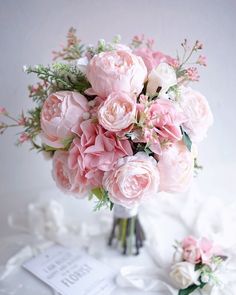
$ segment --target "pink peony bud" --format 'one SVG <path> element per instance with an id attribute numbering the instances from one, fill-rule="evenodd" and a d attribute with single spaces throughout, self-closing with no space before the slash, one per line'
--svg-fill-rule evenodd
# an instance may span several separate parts
<path id="1" fill-rule="evenodd" d="M 0 107 L 0 115 L 6 115 L 7 113 L 7 111 L 4 107 Z"/>

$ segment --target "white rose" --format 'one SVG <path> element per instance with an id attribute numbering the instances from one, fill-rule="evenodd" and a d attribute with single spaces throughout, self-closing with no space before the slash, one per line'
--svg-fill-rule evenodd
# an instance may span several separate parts
<path id="1" fill-rule="evenodd" d="M 213 124 L 213 116 L 210 108 L 208 103 L 206 99 L 203 95 L 189 87 L 181 87 L 181 91 L 179 103 L 187 119 L 185 123 L 183 123 L 183 127 L 190 137 L 193 142 L 199 142 L 205 137 L 209 127 Z"/>
<path id="2" fill-rule="evenodd" d="M 157 68 L 152 70 L 149 75 L 148 77 L 147 92 L 148 95 L 154 95 L 156 92 L 158 87 L 162 87 L 161 92 L 163 95 L 170 87 L 175 85 L 177 84 L 177 80 L 176 75 L 174 68 L 169 65 L 166 63 L 160 63 Z"/>
<path id="3" fill-rule="evenodd" d="M 190 286 L 194 284 L 197 285 L 201 284 L 200 283 L 198 280 L 201 272 L 193 270 L 195 269 L 195 265 L 191 263 L 187 262 L 179 262 L 172 266 L 170 274 L 170 276 L 177 288 L 182 289 L 188 288 Z"/>

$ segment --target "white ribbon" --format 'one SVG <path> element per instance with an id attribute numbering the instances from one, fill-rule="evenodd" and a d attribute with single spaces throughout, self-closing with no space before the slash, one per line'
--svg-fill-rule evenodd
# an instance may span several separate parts
<path id="1" fill-rule="evenodd" d="M 114 215 L 116 218 L 120 218 L 125 219 L 133 217 L 137 215 L 138 213 L 138 206 L 136 206 L 132 208 L 127 208 L 120 205 L 115 204 L 114 207 Z"/>

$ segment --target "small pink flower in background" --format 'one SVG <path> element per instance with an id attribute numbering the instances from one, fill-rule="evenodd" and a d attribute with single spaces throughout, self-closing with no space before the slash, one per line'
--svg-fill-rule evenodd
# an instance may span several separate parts
<path id="1" fill-rule="evenodd" d="M 176 69 L 177 68 L 180 66 L 180 63 L 178 59 L 175 59 L 173 58 L 169 60 L 168 63 L 170 65 L 174 68 Z"/>
<path id="2" fill-rule="evenodd" d="M 25 133 L 21 133 L 21 134 L 19 138 L 19 143 L 21 143 L 21 144 L 29 140 L 29 136 Z"/>
<path id="3" fill-rule="evenodd" d="M 145 38 L 144 34 L 140 34 L 142 35 L 135 35 L 132 40 L 133 43 L 142 44 L 143 43 Z"/>
<path id="4" fill-rule="evenodd" d="M 199 75 L 198 71 L 196 67 L 191 67 L 187 69 L 187 78 L 191 81 L 199 81 L 200 76 Z"/>
<path id="5" fill-rule="evenodd" d="M 7 112 L 6 108 L 2 107 L 0 107 L 0 115 L 4 115 L 8 113 Z"/>
<path id="6" fill-rule="evenodd" d="M 141 91 L 147 75 L 147 70 L 145 65 L 142 59 L 135 55 L 130 52 L 123 50 L 115 50 L 113 51 L 109 51 L 103 52 L 94 56 L 89 63 L 87 69 L 87 77 L 92 87 L 93 92 L 102 98 L 106 99 L 108 95 L 113 92 L 122 91 L 126 92 L 130 95 L 138 95 Z"/>
<path id="7" fill-rule="evenodd" d="M 162 154 L 157 158 L 159 159 L 158 166 L 160 174 L 160 191 L 171 192 L 171 193 L 180 192 L 185 192 L 189 187 L 191 183 L 193 178 L 195 153 L 194 149 L 190 152 L 182 141 L 174 143 L 166 149 L 162 151 Z"/>
<path id="8" fill-rule="evenodd" d="M 202 43 L 198 40 L 197 40 L 194 47 L 195 47 L 196 50 L 200 50 L 203 49 L 203 43 Z"/>
<path id="9" fill-rule="evenodd" d="M 52 94 L 47 98 L 43 105 L 41 116 L 41 127 L 42 129 L 41 138 L 44 143 L 52 147 L 59 148 L 63 148 L 64 146 L 63 141 L 71 137 L 72 133 L 71 129 L 82 121 L 84 113 L 88 112 L 89 108 L 87 99 L 82 95 L 80 93 L 68 91 L 61 91 Z"/>
<path id="10" fill-rule="evenodd" d="M 148 38 L 146 44 L 148 48 L 152 48 L 154 44 L 154 42 L 155 42 L 153 38 Z"/>
<path id="11" fill-rule="evenodd" d="M 81 170 L 84 174 L 84 176 L 87 180 L 93 187 L 97 186 L 101 186 L 102 178 L 104 171 L 108 171 L 112 169 L 118 159 L 124 157 L 128 155 L 132 155 L 133 153 L 130 143 L 127 139 L 117 139 L 116 134 L 106 130 L 100 125 L 90 120 L 83 121 L 78 127 L 76 131 L 80 138 L 81 139 L 76 138 L 73 142 L 72 147 L 70 151 L 71 158 L 69 163 L 77 163 L 74 165 L 79 165 Z"/>
<path id="12" fill-rule="evenodd" d="M 136 111 L 136 101 L 124 92 L 112 92 L 100 107 L 98 111 L 98 118 L 99 122 L 105 129 L 113 132 L 117 132 L 127 128 L 133 123 L 134 123 Z"/>
<path id="13" fill-rule="evenodd" d="M 206 57 L 201 55 L 198 57 L 197 64 L 204 66 L 207 66 L 206 59 Z"/>
<path id="14" fill-rule="evenodd" d="M 186 238 L 185 238 L 182 243 L 183 251 L 183 258 L 184 260 L 194 264 L 197 264 L 201 262 L 201 253 L 200 249 L 198 245 L 198 242 L 194 237 L 190 236 Z"/>
<path id="15" fill-rule="evenodd" d="M 76 168 L 72 169 L 68 166 L 68 161 L 69 153 L 64 151 L 57 151 L 54 153 L 53 160 L 53 168 L 52 172 L 53 178 L 60 189 L 65 192 L 78 194 L 78 196 L 82 196 L 85 191 L 86 187 L 82 179 L 79 167 L 78 165 Z"/>
<path id="16" fill-rule="evenodd" d="M 23 115 L 25 114 L 22 114 L 18 121 L 18 125 L 21 126 L 25 126 L 27 120 L 25 116 Z"/>
<path id="17" fill-rule="evenodd" d="M 108 191 L 110 200 L 115 203 L 123 206 L 129 208 L 139 205 L 141 201 L 145 198 L 154 194 L 158 192 L 159 186 L 159 173 L 157 167 L 157 163 L 153 157 L 149 157 L 143 152 L 139 152 L 133 156 L 129 156 L 119 159 L 116 164 L 113 170 L 104 173 L 103 184 L 104 188 Z"/>

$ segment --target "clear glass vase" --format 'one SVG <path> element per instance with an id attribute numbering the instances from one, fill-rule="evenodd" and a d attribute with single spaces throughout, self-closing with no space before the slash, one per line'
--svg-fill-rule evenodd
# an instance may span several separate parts
<path id="1" fill-rule="evenodd" d="M 140 248 L 143 246 L 145 238 L 145 234 L 139 219 L 138 214 L 138 208 L 128 209 L 122 206 L 118 205 L 114 205 L 114 213 L 112 229 L 110 235 L 108 243 L 109 246 L 114 246 L 121 250 L 122 254 L 127 255 L 138 255 L 140 252 Z"/>

